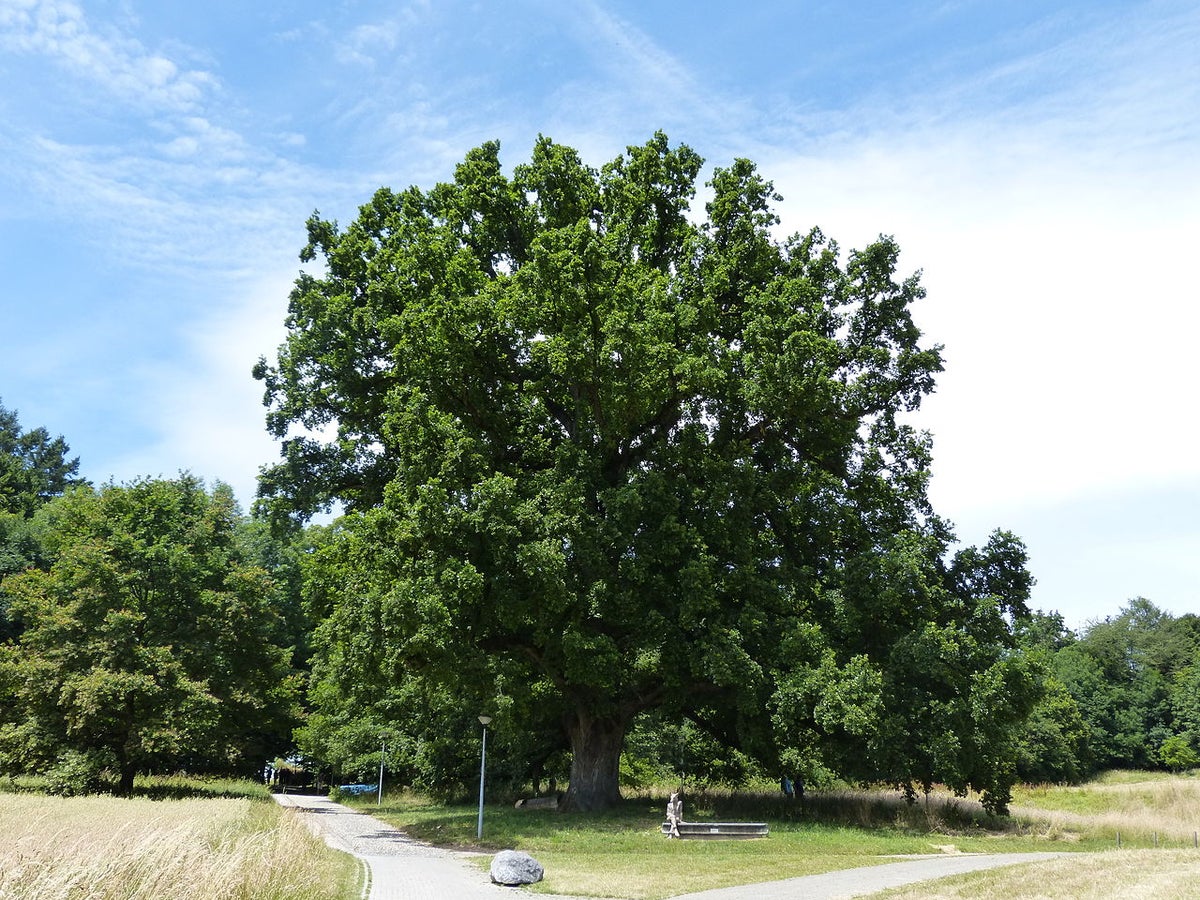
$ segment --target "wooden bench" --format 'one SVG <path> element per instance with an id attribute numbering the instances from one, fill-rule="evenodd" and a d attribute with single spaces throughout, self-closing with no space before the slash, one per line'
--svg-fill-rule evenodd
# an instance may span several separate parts
<path id="1" fill-rule="evenodd" d="M 764 823 L 745 823 L 690 822 L 677 825 L 680 839 L 754 839 L 768 836 L 768 826 Z M 669 822 L 664 822 L 661 827 L 661 832 L 665 835 L 669 835 L 671 830 Z"/>

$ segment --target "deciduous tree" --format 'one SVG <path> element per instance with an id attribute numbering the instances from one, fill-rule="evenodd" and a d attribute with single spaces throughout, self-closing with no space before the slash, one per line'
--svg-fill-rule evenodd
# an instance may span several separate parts
<path id="1" fill-rule="evenodd" d="M 9 411 L 0 403 L 0 512 L 16 513 L 29 517 L 42 504 L 53 497 L 61 495 L 69 486 L 85 483 L 78 477 L 79 459 L 67 459 L 69 448 L 62 436 L 51 438 L 46 428 L 38 427 L 26 432 L 21 429 L 16 411 Z"/>
<path id="2" fill-rule="evenodd" d="M 899 780 L 953 771 L 963 785 L 981 780 L 964 760 L 1020 713 L 1002 694 L 1011 674 L 992 651 L 1011 614 L 1023 611 L 1021 573 L 1002 560 L 953 573 L 941 562 L 952 536 L 926 502 L 930 440 L 908 423 L 942 366 L 939 348 L 923 342 L 910 308 L 924 294 L 917 276 L 897 276 L 899 247 L 887 237 L 845 256 L 817 230 L 778 241 L 774 189 L 746 159 L 713 171 L 703 213 L 691 209 L 702 159 L 659 134 L 596 171 L 569 148 L 541 138 L 530 161 L 505 175 L 494 142 L 469 153 L 451 181 L 430 190 L 379 190 L 346 230 L 314 214 L 302 259 L 324 263 L 324 273 L 300 275 L 290 299 L 287 342 L 254 372 L 265 383 L 269 428 L 283 440 L 283 461 L 262 473 L 261 501 L 278 515 L 305 515 L 337 499 L 349 513 L 319 565 L 339 586 L 328 629 L 333 676 L 393 683 L 418 677 L 560 721 L 574 751 L 567 805 L 599 808 L 618 799 L 618 758 L 629 723 L 645 709 L 692 720 L 718 739 L 776 766 L 788 747 L 891 766 L 881 735 L 910 747 L 928 738 L 905 725 L 880 729 L 910 698 L 894 668 L 903 657 L 930 679 L 938 666 L 959 690 L 953 715 L 928 727 L 968 730 L 924 768 L 898 764 L 884 770 Z M 1000 784 L 1012 774 L 1005 768 L 983 785 Z M 936 657 L 951 643 L 954 659 Z"/>
<path id="3" fill-rule="evenodd" d="M 79 488 L 43 507 L 41 532 L 51 565 L 6 578 L 2 585 L 23 628 L 17 638 L 0 647 L 0 676 L 8 701 L 4 723 L 0 724 L 0 762 L 7 771 L 45 770 L 57 764 L 66 752 L 117 773 L 120 792 L 128 794 L 138 771 L 253 772 L 286 742 L 295 703 L 286 650 L 281 645 L 267 572 L 243 564 L 236 541 L 237 508 L 227 487 L 208 493 L 197 479 L 186 475 L 172 481 L 150 480 L 99 489 Z"/>

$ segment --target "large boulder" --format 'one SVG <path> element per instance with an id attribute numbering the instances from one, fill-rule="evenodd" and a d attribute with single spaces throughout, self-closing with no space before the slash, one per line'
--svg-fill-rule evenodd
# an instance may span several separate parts
<path id="1" fill-rule="evenodd" d="M 532 884 L 542 880 L 544 873 L 544 867 L 530 855 L 519 851 L 505 850 L 500 852 L 494 857 L 490 867 L 490 876 L 493 883 L 509 886 Z"/>

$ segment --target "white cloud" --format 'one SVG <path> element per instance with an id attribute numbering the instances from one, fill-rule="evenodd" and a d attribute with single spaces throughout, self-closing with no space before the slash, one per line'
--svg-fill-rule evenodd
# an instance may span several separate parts
<path id="1" fill-rule="evenodd" d="M 347 37 L 334 46 L 338 62 L 362 65 L 373 67 L 379 54 L 389 54 L 396 48 L 401 32 L 400 24 L 394 20 L 388 22 L 359 26 L 351 30 Z"/>
<path id="2" fill-rule="evenodd" d="M 1200 322 L 1200 307 L 1188 300 L 1178 268 L 1160 261 L 1186 258 L 1200 222 L 1181 208 L 1139 212 L 1136 186 L 1098 203 L 1085 187 L 1070 187 L 1071 159 L 1017 183 L 989 182 L 986 172 L 930 190 L 939 175 L 936 153 L 892 153 L 884 163 L 873 164 L 874 151 L 863 148 L 838 160 L 785 171 L 776 180 L 805 222 L 819 224 L 845 245 L 863 245 L 882 230 L 898 236 L 905 271 L 923 267 L 930 297 L 915 311 L 930 340 L 946 343 L 947 369 L 921 420 L 936 433 L 936 492 L 960 503 L 967 496 L 977 503 L 1068 494 L 1112 482 L 1159 479 L 1200 470 L 1191 454 L 1162 454 L 1160 448 L 1180 445 L 1180 408 L 1193 382 L 1191 342 Z M 1195 186 L 1180 192 L 1183 203 L 1196 198 Z"/>
<path id="3" fill-rule="evenodd" d="M 387 19 L 361 24 L 350 28 L 343 38 L 335 41 L 333 46 L 335 57 L 341 63 L 375 68 L 381 61 L 390 62 L 399 50 L 403 56 L 404 40 L 421 21 L 430 6 L 424 1 L 410 4 L 392 13 Z"/>
<path id="4" fill-rule="evenodd" d="M 167 111 L 193 110 L 218 83 L 211 73 L 197 69 L 181 69 L 175 62 L 146 48 L 141 42 L 112 30 L 99 31 L 93 28 L 80 5 L 64 0 L 5 0 L 0 7 L 0 46 L 17 53 L 43 55 L 127 104 Z"/>
<path id="5" fill-rule="evenodd" d="M 783 195 L 787 230 L 803 230 L 816 224 L 848 250 L 887 232 L 899 240 L 903 275 L 921 267 L 929 295 L 914 312 L 929 341 L 945 343 L 946 368 L 917 421 L 934 432 L 934 508 L 957 523 L 960 538 L 978 544 L 994 526 L 1011 528 L 1028 541 L 1037 606 L 1061 610 L 1072 624 L 1114 613 L 1131 596 L 1144 595 L 1179 614 L 1194 606 L 1199 532 L 1178 522 L 1168 537 L 1150 527 L 1168 508 L 1164 497 L 1195 495 L 1200 463 L 1191 451 L 1200 438 L 1192 413 L 1196 388 L 1194 337 L 1200 330 L 1200 300 L 1190 270 L 1200 226 L 1200 55 L 1200 11 L 1152 3 L 1098 32 L 1079 33 L 1058 46 L 965 84 L 886 109 L 862 107 L 838 112 L 838 129 L 797 127 L 796 152 L 779 141 L 756 156 Z M 1095 497 L 1120 498 L 1098 510 Z"/>
<path id="6" fill-rule="evenodd" d="M 231 485 L 245 509 L 254 499 L 258 467 L 278 460 L 279 447 L 266 430 L 261 383 L 251 379 L 250 372 L 260 355 L 272 360 L 285 335 L 284 320 L 292 276 L 279 273 L 229 283 L 229 297 L 215 304 L 207 315 L 190 320 L 182 329 L 182 353 L 171 361 L 144 368 L 138 381 L 143 394 L 132 401 L 149 419 L 148 426 L 157 437 L 145 446 L 138 447 L 111 462 L 113 477 L 119 482 L 146 475 L 173 477 L 178 470 L 188 470 L 211 483 L 218 479 Z M 162 460 L 172 460 L 173 471 L 160 471 Z"/>
<path id="7" fill-rule="evenodd" d="M 252 153 L 242 136 L 236 132 L 216 125 L 207 119 L 199 116 L 187 116 L 179 119 L 173 129 L 181 133 L 162 146 L 163 152 L 168 156 L 179 158 L 203 154 L 206 165 L 213 168 L 223 165 L 245 162 L 255 155 L 259 155 L 266 161 L 265 155 Z"/>
<path id="8" fill-rule="evenodd" d="M 779 150 L 761 166 L 785 196 L 785 225 L 800 231 L 816 223 L 845 247 L 860 246 L 882 231 L 897 236 L 906 272 L 922 267 L 930 296 L 916 312 L 931 341 L 946 343 L 947 370 L 939 379 L 939 393 L 928 401 L 921 421 L 936 433 L 934 499 L 951 509 L 1063 498 L 1116 483 L 1145 484 L 1200 474 L 1194 455 L 1167 450 L 1189 445 L 1197 434 L 1184 415 L 1194 383 L 1191 343 L 1200 323 L 1200 302 L 1178 262 L 1190 258 L 1200 226 L 1200 173 L 1194 164 L 1198 135 L 1195 83 L 1186 72 L 1197 65 L 1185 47 L 1199 20 L 1194 15 L 1166 29 L 1153 22 L 1131 22 L 1106 78 L 1044 85 L 1041 97 L 1010 107 L 972 110 L 969 96 L 954 95 L 952 111 L 936 111 L 937 97 L 903 116 L 873 118 L 870 110 L 859 110 L 861 127 L 795 155 Z M 1024 79 L 1059 71 L 1064 59 L 1104 51 L 1111 34 L 1076 37 L 1055 53 L 1019 64 Z M 1152 102 L 1135 102 L 1146 91 Z"/>

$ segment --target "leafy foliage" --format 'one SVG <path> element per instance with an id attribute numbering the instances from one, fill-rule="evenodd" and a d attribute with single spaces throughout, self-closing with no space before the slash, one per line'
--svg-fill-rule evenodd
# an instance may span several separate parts
<path id="1" fill-rule="evenodd" d="M 1200 657 L 1200 619 L 1191 614 L 1174 617 L 1143 598 L 1133 598 L 1116 616 L 1089 623 L 1078 636 L 1065 628 L 1060 615 L 1035 613 L 1017 629 L 1022 649 L 1050 672 L 1043 698 L 1035 708 L 1024 733 L 1018 772 L 1027 781 L 1080 782 L 1104 769 L 1186 768 L 1190 751 L 1200 751 L 1200 715 L 1197 711 L 1200 683 L 1196 662 Z"/>
<path id="2" fill-rule="evenodd" d="M 51 439 L 44 427 L 23 432 L 16 412 L 8 410 L 0 403 L 0 578 L 46 563 L 31 518 L 37 509 L 72 486 L 87 483 L 77 475 L 79 459 L 67 459 L 68 448 L 62 436 Z M 18 629 L 8 614 L 8 599 L 0 587 L 0 640 L 14 637 Z"/>
<path id="3" fill-rule="evenodd" d="M 108 767 L 119 774 L 119 790 L 129 793 L 136 772 L 185 768 L 195 772 L 251 773 L 274 753 L 290 726 L 295 694 L 272 605 L 273 586 L 263 570 L 244 565 L 236 540 L 236 507 L 227 487 L 207 494 L 199 480 L 186 475 L 172 481 L 145 481 L 93 490 L 81 487 L 46 505 L 36 516 L 51 565 L 4 578 L 3 586 L 23 629 L 0 649 L 0 684 L 9 701 L 0 728 L 0 762 L 6 771 L 61 771 L 65 786 L 90 780 L 92 773 Z"/>
<path id="4" fill-rule="evenodd" d="M 67 459 L 69 449 L 63 437 L 51 438 L 45 428 L 39 427 L 27 432 L 21 429 L 16 411 L 9 411 L 0 403 L 0 513 L 13 513 L 28 517 L 41 505 L 50 499 L 60 495 L 71 486 L 86 483 L 78 477 L 79 458 Z"/>
<path id="5" fill-rule="evenodd" d="M 570 148 L 540 138 L 529 162 L 504 175 L 495 142 L 470 151 L 450 184 L 377 193 L 347 229 L 313 215 L 302 259 L 325 263 L 324 276 L 301 274 L 290 298 L 287 341 L 274 364 L 259 362 L 272 432 L 283 440 L 283 460 L 261 475 L 261 503 L 278 521 L 342 503 L 348 514 L 308 571 L 327 599 L 313 694 L 321 715 L 341 716 L 345 697 L 367 690 L 405 705 L 443 689 L 471 709 L 502 708 L 522 735 L 561 730 L 573 749 L 568 804 L 592 808 L 615 803 L 623 738 L 636 717 L 650 710 L 693 725 L 769 767 L 820 759 L 852 772 L 925 785 L 933 777 L 987 789 L 1001 808 L 1016 748 L 1007 735 L 1033 703 L 1035 673 L 1009 657 L 1011 618 L 1023 615 L 1029 584 L 1021 543 L 1009 534 L 943 563 L 952 535 L 926 502 L 930 439 L 906 423 L 942 368 L 939 348 L 923 345 L 909 308 L 924 295 L 917 277 L 896 278 L 899 247 L 885 237 L 846 258 L 817 230 L 777 242 L 774 188 L 744 159 L 714 171 L 702 221 L 690 209 L 702 160 L 660 134 L 595 171 Z M 530 762 L 559 743 L 527 747 Z"/>

